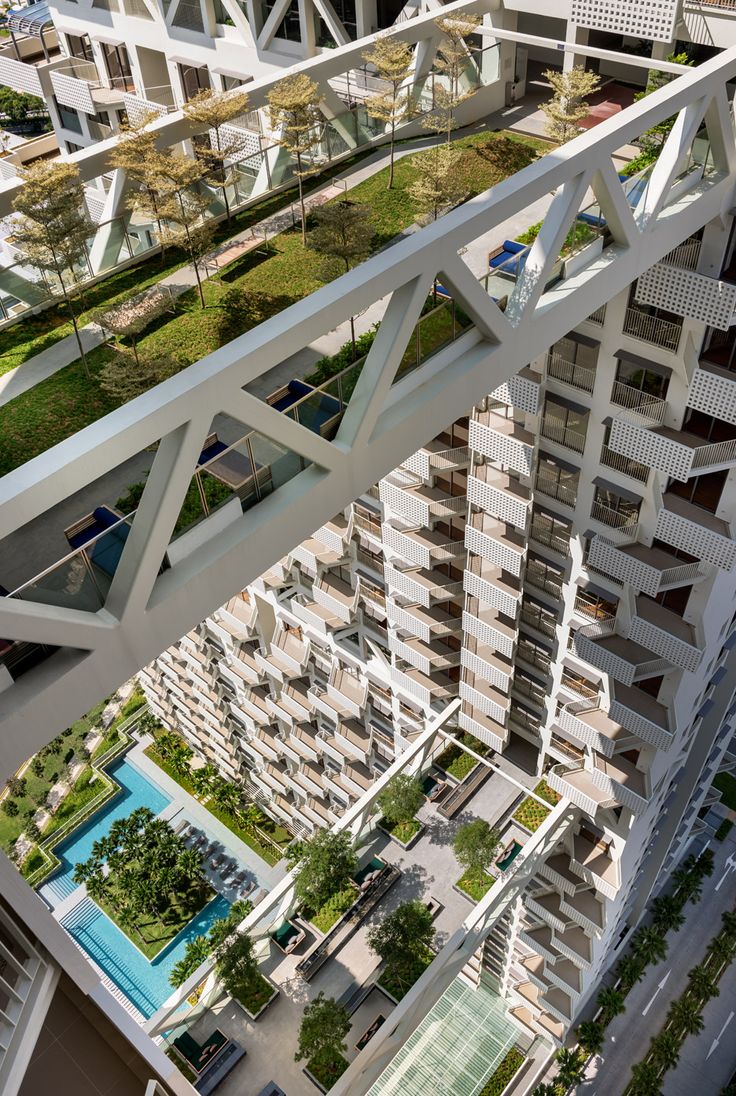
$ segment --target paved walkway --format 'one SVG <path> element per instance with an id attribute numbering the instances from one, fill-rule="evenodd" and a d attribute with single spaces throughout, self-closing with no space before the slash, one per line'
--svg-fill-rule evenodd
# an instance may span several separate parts
<path id="1" fill-rule="evenodd" d="M 710 940 L 718 932 L 722 911 L 733 909 L 736 896 L 736 836 L 732 833 L 722 842 L 714 841 L 711 846 L 715 855 L 715 871 L 704 883 L 702 899 L 696 904 L 686 906 L 686 922 L 679 931 L 668 935 L 668 955 L 664 962 L 649 968 L 645 978 L 628 994 L 625 1013 L 610 1024 L 602 1054 L 594 1060 L 589 1077 L 576 1091 L 582 1096 L 620 1096 L 633 1063 L 640 1061 L 648 1049 L 651 1038 L 659 1031 L 669 1006 L 686 988 L 688 971 L 703 958 Z M 677 1071 L 666 1075 L 663 1090 L 666 1096 L 677 1096 L 699 1090 L 704 1094 L 716 1094 L 728 1075 L 728 1060 L 733 1054 L 733 1034 L 727 1030 L 721 1051 L 707 1058 L 710 1046 L 731 1009 L 720 1007 L 731 1001 L 733 1008 L 733 974 L 723 982 L 719 1004 L 706 1010 L 707 1027 L 703 1037 L 685 1040 L 681 1057 L 682 1064 Z M 697 1071 L 697 1084 L 686 1085 L 685 1081 L 695 1076 Z"/>

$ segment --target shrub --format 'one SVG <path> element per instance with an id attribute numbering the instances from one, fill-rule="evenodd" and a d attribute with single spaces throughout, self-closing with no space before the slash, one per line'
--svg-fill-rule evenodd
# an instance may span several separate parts
<path id="1" fill-rule="evenodd" d="M 14 817 L 18 815 L 19 809 L 17 802 L 11 796 L 6 796 L 2 803 L 3 811 L 10 817 Z"/>

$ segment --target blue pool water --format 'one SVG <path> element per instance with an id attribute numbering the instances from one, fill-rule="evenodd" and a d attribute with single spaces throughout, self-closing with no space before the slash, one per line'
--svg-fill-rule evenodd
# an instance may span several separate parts
<path id="1" fill-rule="evenodd" d="M 149 962 L 127 937 L 99 908 L 91 899 L 86 898 L 61 920 L 61 924 L 146 1018 L 150 1017 L 173 992 L 168 980 L 171 969 L 182 958 L 188 941 L 198 935 L 204 935 L 214 920 L 226 916 L 230 903 L 218 894 L 155 960 Z M 126 816 L 139 807 L 146 806 L 158 815 L 171 802 L 170 798 L 126 757 L 114 763 L 106 770 L 122 788 L 105 808 L 95 814 L 88 824 L 76 831 L 54 850 L 61 862 L 61 868 L 39 891 L 52 906 L 56 906 L 76 888 L 73 879 L 75 864 L 90 858 L 93 843 L 107 834 L 113 821 Z"/>
<path id="2" fill-rule="evenodd" d="M 169 979 L 170 970 L 183 957 L 187 941 L 198 935 L 204 935 L 214 920 L 226 916 L 229 909 L 229 902 L 218 894 L 179 935 L 171 945 L 150 963 L 129 940 L 89 898 L 84 901 L 62 920 L 62 925 L 146 1018 L 150 1017 L 173 992 Z"/>
<path id="3" fill-rule="evenodd" d="M 75 865 L 89 858 L 95 841 L 108 834 L 112 821 L 125 817 L 140 806 L 147 806 L 157 815 L 171 802 L 169 797 L 140 771 L 126 756 L 111 765 L 106 771 L 123 789 L 112 799 L 106 807 L 94 814 L 89 823 L 77 830 L 54 850 L 61 863 L 61 867 L 48 882 L 39 889 L 39 893 L 54 907 L 75 889 L 73 878 Z"/>

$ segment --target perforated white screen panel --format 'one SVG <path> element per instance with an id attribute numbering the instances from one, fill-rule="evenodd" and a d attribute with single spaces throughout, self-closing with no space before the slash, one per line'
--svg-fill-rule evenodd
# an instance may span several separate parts
<path id="1" fill-rule="evenodd" d="M 727 330 L 736 311 L 736 286 L 664 263 L 657 263 L 638 278 L 636 292 L 636 298 L 639 302 L 655 306 L 702 322 L 722 330 Z"/>
<path id="2" fill-rule="evenodd" d="M 613 33 L 668 42 L 673 41 L 678 12 L 678 0 L 640 0 L 634 4 L 629 0 L 572 0 L 570 21 L 581 26 Z"/>

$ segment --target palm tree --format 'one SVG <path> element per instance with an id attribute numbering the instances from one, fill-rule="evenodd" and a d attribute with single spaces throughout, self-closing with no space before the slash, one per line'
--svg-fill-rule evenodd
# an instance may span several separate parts
<path id="1" fill-rule="evenodd" d="M 558 1096 L 558 1089 L 556 1084 L 552 1083 L 542 1083 L 537 1085 L 533 1091 L 532 1096 Z"/>
<path id="2" fill-rule="evenodd" d="M 710 972 L 704 964 L 700 964 L 691 969 L 688 980 L 689 982 L 689 988 L 695 996 L 704 1002 L 719 995 L 720 991 L 713 978 Z"/>
<path id="3" fill-rule="evenodd" d="M 629 954 L 622 957 L 617 966 L 616 971 L 623 985 L 627 991 L 643 978 L 645 963 L 637 956 Z"/>
<path id="4" fill-rule="evenodd" d="M 679 1059 L 680 1047 L 680 1040 L 672 1029 L 666 1027 L 652 1040 L 650 1052 L 653 1063 L 663 1072 L 675 1067 Z"/>
<path id="5" fill-rule="evenodd" d="M 202 858 L 201 854 L 193 849 L 185 848 L 179 855 L 177 859 L 176 866 L 180 874 L 187 882 L 192 883 L 202 878 Z"/>
<path id="6" fill-rule="evenodd" d="M 558 1083 L 562 1084 L 566 1090 L 575 1086 L 581 1081 L 584 1073 L 584 1062 L 578 1051 L 563 1048 L 557 1051 L 556 1059 L 558 1066 Z"/>
<path id="7" fill-rule="evenodd" d="M 635 1064 L 632 1068 L 632 1079 L 626 1091 L 629 1096 L 661 1096 L 660 1070 L 650 1062 L 645 1061 Z"/>
<path id="8" fill-rule="evenodd" d="M 684 922 L 685 918 L 681 908 L 681 903 L 672 895 L 661 895 L 653 901 L 651 909 L 655 926 L 663 933 L 679 929 Z"/>
<path id="9" fill-rule="evenodd" d="M 91 899 L 99 904 L 105 897 L 109 888 L 107 879 L 103 876 L 101 872 L 94 872 L 86 879 L 86 888 L 87 894 Z"/>
<path id="10" fill-rule="evenodd" d="M 613 987 L 603 987 L 599 992 L 597 999 L 597 1003 L 603 1014 L 603 1023 L 606 1025 L 616 1016 L 624 1012 L 625 1008 L 625 996 L 622 991 Z"/>
<path id="11" fill-rule="evenodd" d="M 714 853 L 712 849 L 706 847 L 703 851 L 697 861 L 698 869 L 702 877 L 710 877 L 714 871 Z"/>
<path id="12" fill-rule="evenodd" d="M 736 912 L 732 911 L 725 911 L 722 915 L 722 931 L 729 937 L 736 938 Z"/>
<path id="13" fill-rule="evenodd" d="M 709 954 L 714 956 L 717 961 L 722 964 L 729 963 L 733 957 L 734 947 L 734 940 L 726 936 L 718 935 L 712 939 L 708 949 Z"/>
<path id="14" fill-rule="evenodd" d="M 704 1021 L 702 1017 L 700 1007 L 691 997 L 684 996 L 672 1003 L 669 1011 L 668 1018 L 681 1029 L 685 1035 L 697 1034 L 704 1028 Z"/>
<path id="15" fill-rule="evenodd" d="M 217 807 L 229 815 L 234 816 L 237 812 L 241 802 L 241 790 L 235 785 L 221 777 L 217 777 L 212 786 L 212 797 Z"/>
<path id="16" fill-rule="evenodd" d="M 209 956 L 211 948 L 209 943 L 204 936 L 198 936 L 187 943 L 184 957 L 172 968 L 169 979 L 171 986 L 177 988 L 182 985 Z"/>
<path id="17" fill-rule="evenodd" d="M 191 781 L 198 796 L 203 797 L 211 793 L 215 781 L 218 776 L 217 769 L 209 762 L 197 769 L 191 771 Z"/>
<path id="18" fill-rule="evenodd" d="M 664 960 L 667 954 L 667 943 L 660 931 L 655 926 L 648 926 L 639 930 L 634 937 L 632 948 L 634 955 L 642 961 L 646 966 L 658 963 Z"/>
<path id="19" fill-rule="evenodd" d="M 577 1037 L 580 1045 L 587 1054 L 597 1054 L 603 1046 L 605 1039 L 605 1028 L 603 1023 L 595 1021 L 583 1021 L 577 1029 Z"/>

